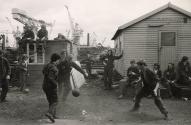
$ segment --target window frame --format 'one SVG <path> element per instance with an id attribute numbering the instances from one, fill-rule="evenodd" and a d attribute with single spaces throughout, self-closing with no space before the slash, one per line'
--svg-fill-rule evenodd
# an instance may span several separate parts
<path id="1" fill-rule="evenodd" d="M 45 62 L 45 53 L 42 46 L 42 54 L 43 62 L 42 63 L 38 63 L 38 62 L 37 58 L 38 59 L 37 55 L 38 57 L 37 52 L 37 44 L 36 43 L 32 43 L 34 45 L 34 62 L 33 63 L 29 63 L 29 58 L 28 60 L 28 65 L 35 65 L 33 64 L 38 65 L 43 65 Z M 27 56 L 29 57 L 29 44 L 32 44 L 30 43 L 27 43 Z M 43 43 L 40 43 L 38 44 L 43 46 Z"/>
<path id="2" fill-rule="evenodd" d="M 174 33 L 175 34 L 175 38 L 174 45 L 163 45 L 163 46 L 167 46 L 165 47 L 170 46 L 178 46 L 176 45 L 177 43 L 176 44 L 177 38 L 177 32 L 175 31 L 160 31 L 160 39 L 159 37 L 160 41 L 160 46 L 162 47 L 162 33 Z"/>
<path id="3" fill-rule="evenodd" d="M 175 32 L 175 45 L 176 49 L 178 45 L 177 44 L 177 31 L 173 30 L 159 30 L 158 34 L 159 33 L 158 41 L 159 41 L 158 47 L 159 45 L 159 50 L 163 47 L 171 47 L 169 46 L 161 46 L 161 33 L 164 32 Z"/>

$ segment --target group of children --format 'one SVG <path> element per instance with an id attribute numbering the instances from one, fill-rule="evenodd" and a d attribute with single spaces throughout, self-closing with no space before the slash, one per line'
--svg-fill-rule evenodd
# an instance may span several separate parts
<path id="1" fill-rule="evenodd" d="M 164 70 L 163 74 L 160 68 L 160 65 L 157 63 L 154 64 L 152 70 L 155 75 L 156 75 L 159 80 L 160 86 L 163 87 L 167 88 L 169 96 L 172 97 L 176 94 L 173 90 L 173 87 L 180 86 L 190 86 L 191 84 L 191 74 L 190 65 L 188 59 L 188 57 L 184 56 L 178 64 L 176 68 L 175 67 L 173 63 L 168 63 L 168 66 L 166 70 Z M 128 68 L 127 73 L 127 82 L 121 84 L 121 95 L 118 97 L 122 99 L 124 94 L 123 94 L 126 90 L 125 88 L 131 85 L 135 81 L 140 78 L 140 72 L 138 68 L 138 66 L 136 66 L 135 60 L 131 60 L 133 61 L 130 61 L 131 66 Z"/>
<path id="2" fill-rule="evenodd" d="M 161 72 L 159 64 L 154 64 L 153 72 L 154 70 L 154 72 L 160 80 L 160 82 L 161 86 L 167 88 L 168 92 L 170 97 L 177 97 L 175 96 L 180 95 L 176 89 L 177 88 L 186 87 L 190 87 L 191 85 L 191 68 L 189 62 L 189 60 L 187 56 L 183 56 L 181 60 L 177 65 L 175 68 L 175 65 L 172 63 L 168 63 L 168 66 L 166 70 L 162 73 L 162 70 Z"/>
<path id="3" fill-rule="evenodd" d="M 87 73 L 84 72 L 82 68 L 78 66 L 75 62 L 72 61 L 72 55 L 68 55 L 67 53 L 68 52 L 64 50 L 59 54 L 56 53 L 52 54 L 52 55 L 49 63 L 44 66 L 43 71 L 44 78 L 43 83 L 43 88 L 44 92 L 46 95 L 49 105 L 49 109 L 47 113 L 44 115 L 46 116 L 53 122 L 55 122 L 54 118 L 55 119 L 57 118 L 56 113 L 56 107 L 58 102 L 60 101 L 64 101 L 68 95 L 71 89 L 70 80 L 70 73 L 72 69 L 73 68 L 74 68 L 84 75 L 84 77 L 88 77 Z"/>
<path id="4" fill-rule="evenodd" d="M 0 102 L 4 102 L 6 101 L 6 97 L 9 87 L 9 82 L 12 76 L 11 75 L 11 68 L 9 63 L 7 59 L 4 55 L 4 53 L 1 49 L 0 51 L 0 86 L 2 89 L 1 93 Z M 18 86 L 22 92 L 25 91 L 26 81 L 28 73 L 27 62 L 28 57 L 25 55 L 21 55 L 23 56 L 20 56 L 18 63 L 17 69 L 19 74 L 17 75 L 19 76 L 18 80 L 19 84 Z"/>
<path id="5" fill-rule="evenodd" d="M 156 105 L 160 111 L 164 116 L 165 119 L 168 119 L 168 112 L 164 106 L 163 105 L 159 92 L 159 82 L 160 80 L 154 72 L 148 68 L 146 62 L 143 60 L 141 60 L 137 62 L 137 66 L 135 66 L 135 60 L 131 61 L 131 67 L 128 69 L 127 74 L 127 82 L 122 85 L 121 90 L 121 94 L 119 98 L 123 98 L 122 97 L 126 90 L 125 88 L 130 85 L 141 84 L 142 84 L 142 86 L 139 91 L 136 92 L 136 95 L 134 101 L 135 102 L 134 106 L 131 111 L 133 112 L 139 110 L 141 99 L 150 95 L 152 95 L 154 99 L 154 101 Z M 107 54 L 103 57 L 102 58 L 104 65 L 104 85 L 106 90 L 113 88 L 112 87 L 112 74 L 114 66 L 114 60 L 119 59 L 123 56 L 123 52 L 118 56 L 114 56 L 112 52 L 112 50 L 109 50 Z"/>
<path id="6" fill-rule="evenodd" d="M 135 60 L 131 60 L 133 61 L 130 61 L 131 66 L 128 68 L 127 73 L 127 81 L 120 84 L 120 95 L 118 98 L 118 99 L 122 99 L 124 96 L 127 90 L 127 86 L 128 88 L 130 86 L 135 88 L 135 94 L 134 101 L 135 103 L 133 108 L 131 111 L 133 112 L 139 110 L 141 100 L 143 97 L 147 97 L 151 95 L 153 97 L 155 104 L 163 115 L 164 115 L 165 119 L 168 119 L 168 113 L 166 109 L 163 105 L 160 95 L 159 84 L 160 79 L 159 78 L 155 73 L 155 72 L 148 68 L 146 62 L 143 60 L 141 60 L 136 63 Z"/>
<path id="7" fill-rule="evenodd" d="M 168 119 L 168 113 L 164 106 L 163 107 L 162 101 L 160 95 L 160 87 L 164 87 L 167 88 L 170 97 L 173 97 L 177 95 L 177 91 L 174 91 L 176 87 L 180 87 L 182 86 L 187 87 L 191 86 L 191 69 L 188 58 L 189 57 L 183 56 L 180 62 L 178 63 L 176 69 L 173 63 L 168 63 L 168 67 L 167 68 L 163 73 L 160 69 L 160 65 L 156 63 L 154 65 L 152 70 L 147 67 L 147 65 L 144 60 L 142 60 L 138 61 L 136 66 L 135 60 L 130 61 L 131 66 L 128 68 L 127 73 L 127 81 L 120 84 L 120 95 L 117 99 L 122 99 L 127 91 L 127 87 L 131 86 L 135 87 L 135 96 L 134 101 L 135 103 L 133 109 L 130 111 L 135 111 L 139 109 L 140 105 L 140 102 L 143 97 L 147 97 L 150 95 L 153 97 L 156 105 L 164 116 L 165 116 L 165 119 Z M 139 86 L 138 88 L 136 87 Z"/>
<path id="8" fill-rule="evenodd" d="M 169 95 L 172 96 L 174 95 L 172 90 L 173 86 L 179 85 L 190 86 L 191 84 L 191 68 L 188 59 L 185 55 L 178 64 L 175 71 L 175 67 L 173 63 L 169 63 L 167 68 L 162 75 L 159 64 L 154 64 L 153 70 L 149 69 L 145 61 L 140 59 L 136 64 L 135 60 L 130 61 L 131 66 L 127 69 L 127 81 L 120 85 L 120 90 L 121 94 L 120 94 L 119 98 L 123 98 L 124 95 L 128 86 L 135 86 L 140 85 L 141 87 L 136 92 L 134 100 L 135 104 L 131 111 L 137 111 L 140 106 L 141 99 L 150 95 L 152 96 L 156 105 L 162 114 L 164 115 L 165 119 L 168 119 L 168 112 L 165 107 L 164 107 L 160 96 L 160 92 L 159 85 L 161 85 L 169 90 Z M 42 87 L 44 92 L 46 95 L 49 105 L 49 111 L 45 114 L 53 123 L 55 118 L 57 118 L 56 113 L 56 107 L 58 102 L 66 99 L 71 89 L 70 80 L 70 73 L 73 67 L 85 76 L 84 77 L 88 76 L 81 67 L 79 67 L 76 63 L 72 61 L 72 55 L 68 55 L 66 50 L 62 50 L 60 54 L 55 53 L 51 55 L 50 62 L 44 66 L 43 71 L 44 78 Z M 112 75 L 114 64 L 113 65 L 114 60 L 119 59 L 123 56 L 123 51 L 120 56 L 114 56 L 111 49 L 109 50 L 107 55 L 103 59 L 105 64 L 104 69 L 104 81 L 105 89 L 111 89 L 112 81 Z M 7 82 L 10 78 L 10 67 L 8 61 L 3 57 L 3 53 L 0 51 L 0 61 L 1 67 L 0 65 L 1 70 L 0 81 L 2 89 L 1 94 L 0 100 L 2 103 L 5 99 L 8 89 L 8 84 Z M 27 56 L 23 55 L 19 62 L 20 68 L 20 74 L 21 92 L 25 86 L 25 78 L 27 71 Z"/>
<path id="9" fill-rule="evenodd" d="M 23 31 L 22 36 L 17 36 L 20 37 L 16 39 L 23 41 L 21 42 L 24 42 L 26 40 L 32 39 L 31 40 L 35 39 L 35 34 L 33 30 L 33 27 L 32 27 L 27 24 L 25 24 L 23 28 Z M 37 39 L 40 40 L 47 40 L 48 38 L 48 32 L 45 25 L 41 25 L 41 30 L 40 28 L 37 32 Z"/>
<path id="10" fill-rule="evenodd" d="M 130 61 L 131 66 L 128 68 L 127 73 L 127 78 L 126 82 L 121 82 L 120 85 L 120 94 L 118 98 L 118 99 L 122 99 L 127 91 L 127 87 L 132 86 L 135 88 L 135 94 L 134 101 L 135 103 L 133 109 L 130 111 L 135 111 L 139 109 L 141 100 L 144 97 L 152 96 L 156 105 L 160 111 L 165 117 L 165 119 L 168 119 L 168 113 L 165 107 L 163 106 L 162 101 L 160 95 L 160 88 L 163 87 L 167 88 L 170 97 L 173 97 L 177 95 L 177 91 L 172 91 L 178 86 L 182 86 L 187 87 L 191 86 L 191 68 L 189 62 L 189 60 L 187 56 L 183 56 L 180 62 L 178 63 L 176 69 L 173 63 L 168 63 L 168 67 L 167 68 L 163 73 L 160 69 L 160 65 L 156 62 L 153 66 L 153 69 L 149 69 L 145 61 L 141 60 L 136 63 L 134 59 Z M 104 70 L 104 84 L 106 89 L 111 89 L 112 79 L 112 74 L 114 66 L 114 60 L 119 59 L 123 56 L 123 52 L 120 56 L 114 56 L 112 52 L 112 50 L 109 50 L 107 54 L 107 55 L 102 58 L 105 65 Z"/>

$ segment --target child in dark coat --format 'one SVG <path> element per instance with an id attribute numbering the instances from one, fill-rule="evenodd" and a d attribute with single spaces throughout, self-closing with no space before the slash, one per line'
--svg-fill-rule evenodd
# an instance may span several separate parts
<path id="1" fill-rule="evenodd" d="M 165 116 L 165 119 L 168 119 L 168 113 L 165 107 L 163 106 L 161 98 L 159 92 L 159 88 L 158 90 L 159 86 L 159 80 L 155 73 L 148 68 L 147 69 L 146 64 L 145 62 L 141 60 L 142 61 L 137 62 L 138 67 L 141 71 L 140 73 L 142 81 L 144 86 L 143 87 L 137 94 L 135 98 L 135 103 L 133 109 L 130 111 L 137 111 L 139 109 L 141 100 L 142 98 L 148 96 L 148 95 L 152 95 L 154 99 L 155 104 L 163 115 Z"/>
<path id="2" fill-rule="evenodd" d="M 58 100 L 57 91 L 57 84 L 58 70 L 56 65 L 58 64 L 60 57 L 58 54 L 54 53 L 55 54 L 52 54 L 50 63 L 47 64 L 43 69 L 43 73 L 44 77 L 43 86 L 42 85 L 45 94 L 46 94 L 47 99 L 49 104 L 49 109 L 47 113 L 44 115 L 46 116 L 53 122 L 55 122 L 54 118 L 56 118 L 56 108 Z"/>

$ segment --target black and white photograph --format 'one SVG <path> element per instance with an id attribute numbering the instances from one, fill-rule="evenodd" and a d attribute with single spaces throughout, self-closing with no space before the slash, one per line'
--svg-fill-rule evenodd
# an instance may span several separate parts
<path id="1" fill-rule="evenodd" d="M 0 110 L 0 125 L 191 125 L 191 0 L 0 0 Z"/>

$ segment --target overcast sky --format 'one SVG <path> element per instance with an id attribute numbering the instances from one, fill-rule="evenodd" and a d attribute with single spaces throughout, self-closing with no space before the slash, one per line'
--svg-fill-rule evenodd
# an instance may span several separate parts
<path id="1" fill-rule="evenodd" d="M 16 21 L 12 19 L 11 10 L 13 8 L 18 8 L 26 11 L 28 15 L 29 15 L 37 19 L 41 19 L 47 22 L 53 22 L 55 19 L 55 25 L 51 34 L 51 38 L 56 37 L 58 33 L 65 33 L 66 30 L 70 29 L 70 25 L 66 9 L 65 10 L 64 5 L 68 5 L 71 15 L 75 22 L 77 22 L 84 31 L 84 35 L 82 40 L 82 44 L 86 42 L 86 34 L 87 32 L 91 33 L 96 32 L 98 42 L 103 40 L 106 36 L 106 42 L 103 44 L 107 46 L 109 45 L 112 46 L 114 42 L 111 39 L 118 27 L 142 15 L 151 11 L 168 3 L 169 2 L 186 10 L 191 12 L 191 0 L 0 0 L 0 31 L 5 30 L 9 30 L 11 33 L 11 29 L 5 17 L 9 17 L 9 18 L 16 29 L 16 26 L 20 26 L 20 29 L 22 29 L 22 25 Z"/>

